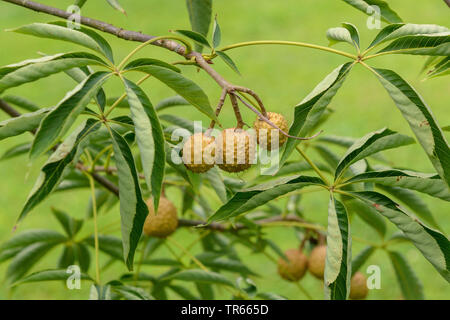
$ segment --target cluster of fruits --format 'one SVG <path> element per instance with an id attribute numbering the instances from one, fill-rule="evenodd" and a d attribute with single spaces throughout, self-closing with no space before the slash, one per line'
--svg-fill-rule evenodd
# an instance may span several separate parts
<path id="1" fill-rule="evenodd" d="M 284 279 L 290 281 L 298 281 L 303 278 L 307 270 L 316 278 L 322 280 L 324 279 L 324 275 L 326 259 L 326 245 L 318 245 L 310 252 L 309 259 L 300 249 L 290 249 L 285 252 L 285 255 L 288 261 L 284 259 L 280 258 L 278 262 L 278 274 Z M 351 279 L 350 299 L 357 300 L 365 299 L 368 294 L 368 289 L 365 276 L 360 272 L 356 272 Z"/>
<path id="2" fill-rule="evenodd" d="M 217 139 L 211 136 L 207 133 L 197 133 L 189 137 L 183 147 L 183 152 L 182 159 L 187 169 L 195 173 L 205 173 L 217 164 L 219 168 L 227 172 L 235 173 L 249 169 L 254 161 L 255 149 L 255 140 L 250 133 L 239 128 L 229 128 L 222 131 L 220 135 Z M 272 150 L 272 145 L 279 147 L 286 142 L 287 137 L 279 133 L 279 131 L 263 120 L 257 119 L 254 123 L 253 128 L 256 134 L 256 140 L 261 147 L 268 150 Z M 286 120 L 281 114 L 269 112 L 266 117 L 276 126 L 284 131 L 288 131 L 288 125 Z M 272 143 L 274 135 L 278 136 L 278 143 Z"/>

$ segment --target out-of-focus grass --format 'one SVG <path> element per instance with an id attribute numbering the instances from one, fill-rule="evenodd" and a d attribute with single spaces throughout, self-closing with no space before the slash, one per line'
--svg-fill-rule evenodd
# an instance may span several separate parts
<path id="1" fill-rule="evenodd" d="M 223 32 L 223 45 L 250 40 L 277 39 L 300 41 L 326 45 L 325 33 L 328 28 L 340 25 L 344 21 L 351 22 L 359 27 L 364 48 L 378 31 L 366 29 L 366 16 L 339 1 L 291 0 L 278 1 L 258 0 L 214 0 L 214 6 Z M 243 76 L 239 77 L 219 60 L 213 66 L 230 81 L 250 87 L 260 94 L 269 110 L 283 112 L 291 121 L 293 116 L 292 107 L 307 95 L 320 80 L 346 59 L 328 53 L 293 47 L 268 46 L 237 49 L 229 52 L 238 65 Z M 371 131 L 385 127 L 407 134 L 413 134 L 382 87 L 369 71 L 356 66 L 331 104 L 336 111 L 324 128 L 326 134 L 332 134 L 359 137 Z M 168 30 L 189 28 L 189 24 L 183 1 L 146 0 L 123 3 L 128 13 L 127 17 L 109 8 L 101 1 L 89 1 L 81 14 L 113 23 L 124 28 L 156 35 L 168 34 Z M 38 21 L 54 21 L 54 18 L 0 2 L 0 65 L 6 65 L 37 56 L 38 51 L 49 54 L 85 50 L 70 44 L 6 32 L 2 30 Z M 26 155 L 13 160 L 0 162 L 0 243 L 10 238 L 16 219 L 45 159 L 41 158 L 30 164 Z M 448 77 L 422 82 L 418 73 L 425 59 L 417 56 L 389 56 L 370 61 L 375 66 L 393 69 L 410 82 L 420 93 L 430 106 L 441 125 L 450 125 Z M 34 210 L 18 227 L 16 233 L 33 228 L 60 228 L 50 214 L 50 206 L 61 208 L 78 217 L 84 217 L 88 196 L 88 191 L 56 193 Z M 62 74 L 11 90 L 8 94 L 22 95 L 44 107 L 55 105 L 75 83 Z M 267 266 L 270 262 L 263 256 L 242 248 L 243 258 L 261 277 L 255 279 L 260 290 L 275 292 L 291 298 L 305 299 L 294 285 L 280 281 L 274 265 Z M 449 286 L 412 245 L 399 245 L 393 248 L 405 254 L 422 280 L 427 298 L 442 299 L 450 298 Z M 408 22 L 447 25 L 449 12 L 444 2 L 439 0 L 417 2 L 412 5 L 399 0 L 388 2 Z M 22 299 L 82 299 L 87 297 L 89 285 L 84 284 L 83 289 L 71 291 L 59 283 L 23 285 L 13 292 L 12 297 Z M 368 262 L 380 266 L 382 273 L 381 290 L 371 290 L 370 299 L 396 299 L 401 297 L 392 267 L 384 252 L 379 251 Z M 428 172 L 434 170 L 419 145 L 414 145 L 387 153 L 397 166 Z M 327 205 L 327 194 L 320 193 L 304 197 L 303 206 L 306 218 L 326 225 Z M 184 73 L 203 87 L 214 105 L 218 99 L 221 90 L 208 76 L 189 67 L 182 67 Z M 439 200 L 424 197 L 446 234 L 450 233 L 449 205 Z M 267 229 L 267 234 L 283 249 L 297 246 L 298 242 L 293 232 L 278 228 Z M 174 94 L 154 80 L 148 80 L 143 86 L 153 102 Z M 379 241 L 375 233 L 356 217 L 352 222 L 352 234 L 367 241 Z M 138 44 L 104 35 L 112 45 L 117 60 L 124 56 Z M 160 48 L 150 47 L 138 55 L 176 61 L 179 57 Z M 301 283 L 316 299 L 322 298 L 322 284 L 308 275 Z M 110 281 L 126 270 L 123 266 L 116 265 L 102 273 L 102 282 Z M 60 252 L 53 251 L 32 270 L 52 268 Z M 27 134 L 0 142 L 0 152 L 18 143 L 30 140 L 30 135 Z M 7 263 L 0 266 L 0 300 L 9 297 L 4 279 Z M 107 94 L 115 97 L 123 92 L 121 83 L 116 80 L 107 86 Z M 186 243 L 195 239 L 194 233 L 183 229 L 174 237 Z M 116 206 L 108 215 L 101 218 L 100 225 L 106 225 L 119 216 Z M 232 113 L 228 106 L 220 117 L 225 125 L 233 125 Z M 64 8 L 72 2 L 52 0 L 44 3 Z M 207 120 L 196 112 L 182 112 L 185 116 L 197 120 Z M 353 253 L 358 253 L 365 245 L 354 240 Z M 252 123 L 254 116 L 244 109 L 245 122 Z M 160 274 L 161 268 L 148 268 L 147 272 Z M 89 222 L 82 231 L 88 233 L 93 227 Z M 178 193 L 170 191 L 169 197 L 178 200 Z M 338 44 L 338 49 L 353 50 L 344 44 Z M 0 120 L 6 119 L 5 114 L 0 114 Z M 158 255 L 168 255 L 164 249 Z M 102 255 L 102 264 L 108 260 Z M 312 158 L 317 156 L 310 150 Z M 220 292 L 224 298 L 227 292 Z"/>

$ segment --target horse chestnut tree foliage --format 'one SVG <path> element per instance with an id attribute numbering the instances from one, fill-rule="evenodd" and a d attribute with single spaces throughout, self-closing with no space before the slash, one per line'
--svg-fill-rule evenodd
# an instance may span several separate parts
<path id="1" fill-rule="evenodd" d="M 108 23 L 78 15 L 79 25 L 73 25 L 71 13 L 33 1 L 2 0 L 2 8 L 13 4 L 60 18 L 55 22 L 11 26 L 10 32 L 17 32 L 17 42 L 31 36 L 72 43 L 74 51 L 44 56 L 0 67 L 0 108 L 12 117 L 0 123 L 0 140 L 28 132 L 33 133 L 31 142 L 3 151 L 8 159 L 27 152 L 31 161 L 43 155 L 48 158 L 18 217 L 19 222 L 55 191 L 89 189 L 91 198 L 85 200 L 91 214 L 85 219 L 93 221 L 92 236 L 79 238 L 83 222 L 54 207 L 53 213 L 65 232 L 49 230 L 21 230 L 0 246 L 0 263 L 10 262 L 5 277 L 11 287 L 30 282 L 66 280 L 68 266 L 80 266 L 82 281 L 92 281 L 91 299 L 166 299 L 169 293 L 188 299 L 213 299 L 220 286 L 229 298 L 260 299 L 284 299 L 279 293 L 259 291 L 257 276 L 246 264 L 247 257 L 240 256 L 236 247 L 243 246 L 264 254 L 277 265 L 280 279 L 298 284 L 307 272 L 323 282 L 325 299 L 364 299 L 368 292 L 365 276 L 358 270 L 376 250 L 385 250 L 392 261 L 404 298 L 423 299 L 422 284 L 404 255 L 389 247 L 395 240 L 413 244 L 442 277 L 450 281 L 450 242 L 417 193 L 424 193 L 441 201 L 450 201 L 450 150 L 441 125 L 419 93 L 394 70 L 372 67 L 371 61 L 384 54 L 429 56 L 425 67 L 429 78 L 444 76 L 449 72 L 450 32 L 445 26 L 406 23 L 383 1 L 378 1 L 381 19 L 386 23 L 367 48 L 360 47 L 360 36 L 356 26 L 347 22 L 338 27 L 331 26 L 326 35 L 331 44 L 341 42 L 348 44 L 346 51 L 308 43 L 285 41 L 252 41 L 221 46 L 222 33 L 217 19 L 212 18 L 212 0 L 186 0 L 191 27 L 160 36 L 125 30 Z M 256 91 L 228 81 L 214 69 L 213 61 L 222 60 L 233 70 L 240 73 L 229 53 L 240 46 L 286 45 L 324 51 L 345 57 L 349 61 L 333 69 L 293 110 L 294 116 L 291 123 L 275 109 L 268 112 Z M 358 139 L 336 136 L 326 124 L 334 96 L 357 64 L 369 70 L 385 89 L 411 129 L 410 137 L 385 128 L 370 132 Z M 8 95 L 8 90 L 58 73 L 65 73 L 78 83 L 55 107 L 39 108 L 20 97 Z M 422 145 L 423 153 L 417 156 L 428 157 L 436 173 L 423 173 L 397 168 L 385 158 L 384 151 L 415 143 Z M 306 221 L 298 209 L 299 190 L 327 190 L 328 214 L 328 222 L 325 226 Z M 380 234 L 381 246 L 370 245 L 353 255 L 350 215 L 358 215 Z M 296 232 L 300 242 L 284 253 L 265 233 L 264 228 L 278 223 Z M 120 208 L 121 238 L 98 229 L 96 222 L 102 218 L 101 211 L 117 204 Z M 209 127 L 196 128 L 192 122 L 179 116 L 161 116 L 160 111 L 181 105 L 208 116 L 211 121 Z M 198 85 L 183 75 L 182 68 L 195 68 L 209 75 L 220 89 L 216 97 L 208 97 Z M 174 96 L 154 104 L 140 85 L 151 76 L 174 91 Z M 123 264 L 123 271 L 114 281 L 102 282 L 98 252 L 107 253 L 113 263 Z M 118 61 L 104 33 L 137 43 L 135 49 Z M 172 51 L 177 62 L 133 57 L 150 45 Z M 35 264 L 56 246 L 62 249 L 61 257 L 52 270 L 31 270 Z M 171 236 L 180 228 L 189 228 L 199 236 L 192 244 L 176 242 Z M 118 96 L 108 96 L 102 86 L 115 77 L 123 82 L 123 92 Z M 224 129 L 220 117 L 222 107 L 232 108 L 236 117 L 236 126 Z M 161 245 L 183 251 L 181 258 L 174 252 L 174 259 L 158 258 L 154 251 Z M 182 207 L 177 208 L 166 196 L 174 189 L 181 189 L 183 196 Z M 277 160 L 275 168 L 264 168 L 257 158 L 263 153 Z M 320 151 L 323 161 L 312 161 L 304 147 L 308 139 L 307 145 Z M 373 1 L 343 1 L 366 13 Z M 236 172 L 254 170 L 256 178 L 246 181 L 237 178 Z M 290 205 L 284 213 L 276 205 L 275 199 L 288 196 Z M 204 193 L 205 188 L 215 193 L 222 204 L 213 206 Z M 242 119 L 241 108 L 249 108 L 256 116 L 251 119 Z M 330 144 L 347 149 L 341 158 L 331 151 Z M 194 256 L 190 251 L 196 241 L 204 251 Z M 400 232 L 387 234 L 386 223 L 394 224 Z M 165 272 L 156 275 L 151 265 L 165 266 Z M 133 72 L 144 76 L 136 83 L 128 78 Z M 108 1 L 114 8 L 123 11 L 118 1 Z M 174 134 L 181 129 L 190 134 L 182 136 Z M 78 1 L 74 4 L 89 6 L 89 1 Z M 302 161 L 295 160 L 294 153 L 302 157 Z M 212 108 L 211 100 L 219 102 Z"/>

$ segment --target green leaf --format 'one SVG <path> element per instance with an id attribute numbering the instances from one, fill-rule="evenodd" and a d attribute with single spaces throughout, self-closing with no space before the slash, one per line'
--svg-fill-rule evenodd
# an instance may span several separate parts
<path id="1" fill-rule="evenodd" d="M 394 40 L 402 37 L 414 35 L 423 35 L 438 34 L 450 31 L 448 28 L 442 26 L 429 24 L 409 24 L 397 23 L 395 24 L 391 24 L 383 28 L 378 34 L 368 48 L 372 48 L 388 41 Z"/>
<path id="2" fill-rule="evenodd" d="M 371 246 L 366 246 L 363 250 L 359 252 L 357 256 L 352 260 L 352 276 L 361 268 L 375 251 L 375 247 Z"/>
<path id="3" fill-rule="evenodd" d="M 400 206 L 387 197 L 379 193 L 371 191 L 365 191 L 361 192 L 350 192 L 348 193 L 376 208 L 379 213 L 387 218 L 399 228 L 405 235 L 421 252 L 424 256 L 449 283 L 450 281 L 450 242 L 443 234 L 426 226 L 416 218 L 409 216 L 406 212 L 402 210 Z"/>
<path id="4" fill-rule="evenodd" d="M 450 55 L 450 32 L 445 33 L 426 35 L 418 35 L 404 36 L 394 41 L 387 46 L 381 50 L 377 52 L 377 54 L 381 53 L 402 54 L 422 55 L 435 56 L 446 56 Z"/>
<path id="5" fill-rule="evenodd" d="M 56 150 L 50 157 L 41 169 L 41 173 L 33 188 L 19 217 L 21 221 L 34 207 L 45 199 L 56 187 L 60 181 L 65 169 L 75 158 L 80 142 L 88 136 L 92 132 L 99 128 L 99 122 L 91 119 L 88 119 L 81 124 Z"/>
<path id="6" fill-rule="evenodd" d="M 341 42 L 346 42 L 350 44 L 359 50 L 359 33 L 357 29 L 353 24 L 347 23 L 342 23 L 343 27 L 331 28 L 327 30 L 326 36 L 330 42 L 330 46 L 336 43 Z"/>
<path id="7" fill-rule="evenodd" d="M 295 136 L 305 136 L 310 133 L 315 124 L 319 122 L 324 112 L 339 89 L 344 81 L 348 73 L 351 69 L 352 63 L 347 63 L 338 67 L 320 82 L 306 98 L 295 107 L 294 116 L 294 120 L 289 130 L 289 134 Z M 285 163 L 297 144 L 298 144 L 298 140 L 288 139 L 280 163 L 280 167 Z"/>
<path id="8" fill-rule="evenodd" d="M 215 167 L 210 170 L 203 175 L 207 179 L 219 198 L 224 204 L 228 200 L 226 187 L 223 181 L 223 179 L 219 171 L 216 167 Z"/>
<path id="9" fill-rule="evenodd" d="M 11 95 L 6 95 L 8 96 L 3 96 L 2 99 L 7 102 L 23 109 L 31 112 L 36 111 L 40 109 L 39 106 L 25 98 L 19 96 Z"/>
<path id="10" fill-rule="evenodd" d="M 429 79 L 450 74 L 450 57 L 448 56 L 446 57 L 445 57 L 435 65 L 432 69 L 428 71 L 426 75 L 426 79 Z M 444 127 L 443 130 L 445 130 Z"/>
<path id="11" fill-rule="evenodd" d="M 79 264 L 81 271 L 86 272 L 89 270 L 91 259 L 88 247 L 85 244 L 81 243 L 75 243 L 74 246 L 74 254 Z"/>
<path id="12" fill-rule="evenodd" d="M 231 281 L 224 276 L 218 273 L 200 270 L 201 269 L 191 269 L 187 270 L 184 270 L 176 273 L 165 278 L 165 279 L 185 281 L 206 284 L 218 284 L 233 287 L 235 286 L 232 281 Z"/>
<path id="13" fill-rule="evenodd" d="M 26 277 L 16 282 L 11 286 L 15 286 L 26 283 L 38 282 L 49 281 L 65 281 L 72 275 L 65 269 L 52 269 L 50 270 L 45 270 L 33 273 Z M 84 273 L 80 273 L 80 280 L 86 280 L 93 281 L 93 279 L 88 275 Z"/>
<path id="14" fill-rule="evenodd" d="M 325 288 L 325 298 L 333 300 L 347 300 L 350 290 L 351 268 L 351 239 L 350 226 L 347 213 L 343 204 L 337 200 L 332 195 L 330 199 L 328 214 L 327 242 L 326 259 L 326 263 L 324 276 Z"/>
<path id="15" fill-rule="evenodd" d="M 43 38 L 53 39 L 71 42 L 91 49 L 100 53 L 113 63 L 114 61 L 112 51 L 110 46 L 106 40 L 98 34 L 90 29 L 82 27 L 78 29 L 73 29 L 66 27 L 66 22 L 57 22 L 53 23 L 35 23 L 27 25 L 14 29 L 8 30 L 14 32 L 31 35 Z"/>
<path id="16" fill-rule="evenodd" d="M 65 98 L 50 112 L 46 116 L 42 121 L 37 133 L 31 149 L 30 156 L 32 159 L 49 150 L 60 137 L 65 134 L 90 101 L 97 93 L 101 87 L 112 74 L 105 72 L 97 72 L 88 77 L 73 90 L 67 94 Z"/>
<path id="17" fill-rule="evenodd" d="M 64 269 L 74 264 L 75 260 L 74 249 L 72 245 L 63 245 L 63 250 L 59 258 L 57 266 L 60 269 Z"/>
<path id="18" fill-rule="evenodd" d="M 99 238 L 99 250 L 105 253 L 118 260 L 123 260 L 124 254 L 123 256 L 122 243 L 121 239 L 114 236 L 106 235 L 99 235 L 98 240 Z M 93 235 L 85 239 L 84 243 L 94 248 L 95 246 L 95 240 Z"/>
<path id="19" fill-rule="evenodd" d="M 138 177 L 134 161 L 133 155 L 125 139 L 117 132 L 111 129 L 111 136 L 113 140 L 114 157 L 118 171 L 119 183 L 119 192 L 123 250 L 125 262 L 130 272 L 133 268 L 133 263 L 134 255 L 142 233 L 144 223 L 148 213 L 148 209 L 146 204 L 143 200 Z"/>
<path id="20" fill-rule="evenodd" d="M 237 66 L 230 56 L 225 53 L 225 52 L 217 50 L 217 51 L 214 52 L 233 70 L 239 75 L 241 75 L 241 74 Z"/>
<path id="21" fill-rule="evenodd" d="M 212 11 L 212 0 L 186 0 L 186 4 L 188 12 L 192 30 L 201 34 L 206 37 L 208 33 L 211 21 Z M 201 51 L 202 46 L 198 45 L 196 47 L 196 51 L 202 52 Z"/>
<path id="22" fill-rule="evenodd" d="M 158 112 L 159 111 L 172 107 L 177 106 L 181 106 L 190 105 L 188 101 L 182 97 L 177 95 L 177 96 L 170 97 L 162 100 L 155 106 L 155 108 Z"/>
<path id="23" fill-rule="evenodd" d="M 58 243 L 55 242 L 39 242 L 28 246 L 20 251 L 13 259 L 8 267 L 6 273 L 6 277 L 9 283 L 14 283 L 22 277 L 42 258 Z"/>
<path id="24" fill-rule="evenodd" d="M 413 190 L 427 194 L 431 196 L 439 198 L 446 201 L 450 201 L 450 192 L 444 181 L 436 174 L 427 174 L 410 171 L 391 169 L 392 170 L 374 171 L 366 172 L 353 177 L 344 182 L 345 183 L 371 182 L 392 187 L 399 187 Z"/>
<path id="25" fill-rule="evenodd" d="M 417 195 L 413 192 L 409 190 L 398 187 L 394 187 L 383 185 L 375 185 L 380 189 L 395 197 L 396 199 L 401 201 L 405 205 L 411 209 L 415 214 L 425 222 L 432 227 L 442 231 L 442 229 L 434 218 L 429 208 L 425 202 Z"/>
<path id="26" fill-rule="evenodd" d="M 50 56 L 46 56 L 36 59 L 26 60 L 19 63 L 10 65 L 0 68 L 0 93 L 7 89 L 19 86 L 23 84 L 35 81 L 41 79 L 68 69 L 90 65 L 96 65 L 105 66 L 106 64 L 103 60 L 92 54 L 83 52 L 74 52 L 72 53 L 58 54 Z"/>
<path id="27" fill-rule="evenodd" d="M 335 180 L 338 180 L 350 165 L 371 155 L 381 151 L 414 143 L 415 140 L 405 135 L 399 134 L 386 128 L 384 128 L 370 133 L 355 142 L 347 151 L 340 161 L 336 169 L 335 176 Z"/>
<path id="28" fill-rule="evenodd" d="M 51 209 L 53 214 L 61 225 L 69 237 L 72 238 L 78 233 L 81 228 L 83 224 L 83 220 L 79 219 L 76 219 L 70 216 L 66 213 L 57 209 L 52 207 Z"/>
<path id="29" fill-rule="evenodd" d="M 224 258 L 219 257 L 209 258 L 203 258 L 198 255 L 198 260 L 203 263 L 207 267 L 213 269 L 228 271 L 238 273 L 242 275 L 257 275 L 240 261 Z"/>
<path id="30" fill-rule="evenodd" d="M 133 286 L 123 285 L 114 285 L 111 290 L 118 294 L 126 300 L 154 300 L 154 299 L 151 295 L 147 293 L 147 291 L 142 288 Z"/>
<path id="31" fill-rule="evenodd" d="M 374 11 L 368 11 L 369 7 L 374 6 L 378 6 L 380 10 L 380 18 L 384 21 L 390 23 L 397 23 L 402 22 L 402 19 L 398 16 L 396 12 L 391 9 L 386 1 L 378 0 L 342 0 L 345 2 L 366 14 L 371 15 Z"/>
<path id="32" fill-rule="evenodd" d="M 227 219 L 234 217 L 246 212 L 254 209 L 282 195 L 302 188 L 311 185 L 325 185 L 321 179 L 315 177 L 301 176 L 286 177 L 250 188 L 239 191 L 226 203 L 222 206 L 208 219 L 208 223 Z"/>
<path id="33" fill-rule="evenodd" d="M 176 285 L 169 285 L 168 287 L 182 298 L 186 300 L 199 300 L 199 298 L 192 293 L 191 294 L 190 290 L 184 287 Z"/>
<path id="34" fill-rule="evenodd" d="M 213 48 L 217 48 L 220 45 L 221 41 L 221 30 L 217 20 L 217 14 L 214 20 L 213 34 L 212 39 L 213 37 Z"/>
<path id="35" fill-rule="evenodd" d="M 40 109 L 37 111 L 25 114 L 18 117 L 8 119 L 4 121 L 0 122 L 0 141 L 7 138 L 19 135 L 28 131 L 32 131 L 36 129 L 39 125 L 44 117 L 54 109 L 52 108 L 47 108 L 43 109 Z"/>
<path id="36" fill-rule="evenodd" d="M 399 283 L 403 296 L 407 300 L 424 300 L 423 286 L 420 280 L 415 273 L 414 270 L 402 254 L 398 252 L 389 251 L 389 256 Z"/>
<path id="37" fill-rule="evenodd" d="M 369 206 L 363 202 L 355 200 L 347 201 L 345 203 L 349 211 L 355 213 L 364 221 L 370 226 L 376 230 L 383 239 L 386 232 L 386 224 L 384 220 L 377 212 L 373 207 Z"/>
<path id="38" fill-rule="evenodd" d="M 196 84 L 173 70 L 153 65 L 148 65 L 144 66 L 140 66 L 132 69 L 148 73 L 167 85 L 200 111 L 212 119 L 217 120 L 215 114 L 210 105 L 209 99 L 200 87 Z"/>
<path id="39" fill-rule="evenodd" d="M 196 43 L 201 46 L 207 46 L 205 47 L 211 48 L 211 46 L 205 36 L 197 32 L 188 30 L 175 30 L 175 32 L 192 40 Z"/>
<path id="40" fill-rule="evenodd" d="M 126 12 L 121 6 L 117 0 L 107 0 L 107 1 L 111 6 L 112 7 L 117 10 L 121 12 L 126 15 Z"/>
<path id="41" fill-rule="evenodd" d="M 386 89 L 406 120 L 407 120 L 412 130 L 438 173 L 446 183 L 450 186 L 450 148 L 442 130 L 433 115 L 431 110 L 417 92 L 409 84 L 393 71 L 384 69 L 375 69 L 380 81 Z"/>
<path id="42" fill-rule="evenodd" d="M 150 58 L 139 58 L 141 59 L 137 59 L 130 62 L 125 66 L 123 70 L 130 71 L 132 71 L 141 68 L 139 67 L 153 66 L 157 66 L 169 69 L 179 73 L 181 72 L 181 70 L 173 65 L 165 62 L 161 60 Z"/>
<path id="43" fill-rule="evenodd" d="M 14 158 L 15 157 L 28 153 L 31 147 L 31 143 L 23 143 L 14 146 L 5 151 L 0 157 L 0 161 Z"/>
<path id="44" fill-rule="evenodd" d="M 288 300 L 287 298 L 277 294 L 268 292 L 262 292 L 264 293 L 259 293 L 255 296 L 259 298 L 260 298 L 264 300 Z"/>
<path id="45" fill-rule="evenodd" d="M 165 159 L 164 138 L 162 128 L 155 110 L 149 99 L 140 87 L 125 78 L 125 84 L 128 102 L 129 102 L 131 114 L 134 124 L 137 141 L 139 148 L 146 182 L 148 187 L 152 193 L 155 211 L 157 210 L 164 176 Z"/>

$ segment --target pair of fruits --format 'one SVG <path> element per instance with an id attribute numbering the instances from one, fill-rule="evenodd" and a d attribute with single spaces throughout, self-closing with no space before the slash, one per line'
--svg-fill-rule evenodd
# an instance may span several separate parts
<path id="1" fill-rule="evenodd" d="M 217 140 L 213 137 L 207 134 L 199 133 L 192 135 L 184 145 L 182 160 L 188 170 L 197 173 L 203 173 L 209 171 L 216 163 L 223 171 L 234 173 L 243 171 L 249 169 L 254 161 L 255 152 L 256 148 L 254 139 L 250 133 L 241 129 L 235 128 L 229 128 L 222 131 Z M 278 143 L 273 144 L 281 147 L 288 139 L 267 123 L 258 119 L 254 122 L 254 127 L 258 144 L 263 148 L 270 150 L 276 135 L 278 139 Z M 268 120 L 284 131 L 288 131 L 288 125 L 285 119 L 281 114 L 270 112 L 267 114 Z"/>
<path id="2" fill-rule="evenodd" d="M 278 262 L 278 272 L 281 277 L 289 281 L 299 281 L 305 275 L 307 270 L 315 277 L 322 280 L 324 276 L 326 257 L 326 245 L 317 245 L 311 252 L 309 258 L 298 249 L 290 249 L 285 252 L 285 255 L 288 261 L 280 258 Z M 354 300 L 366 299 L 368 292 L 365 276 L 360 272 L 356 272 L 351 279 L 350 292 L 349 297 Z"/>

